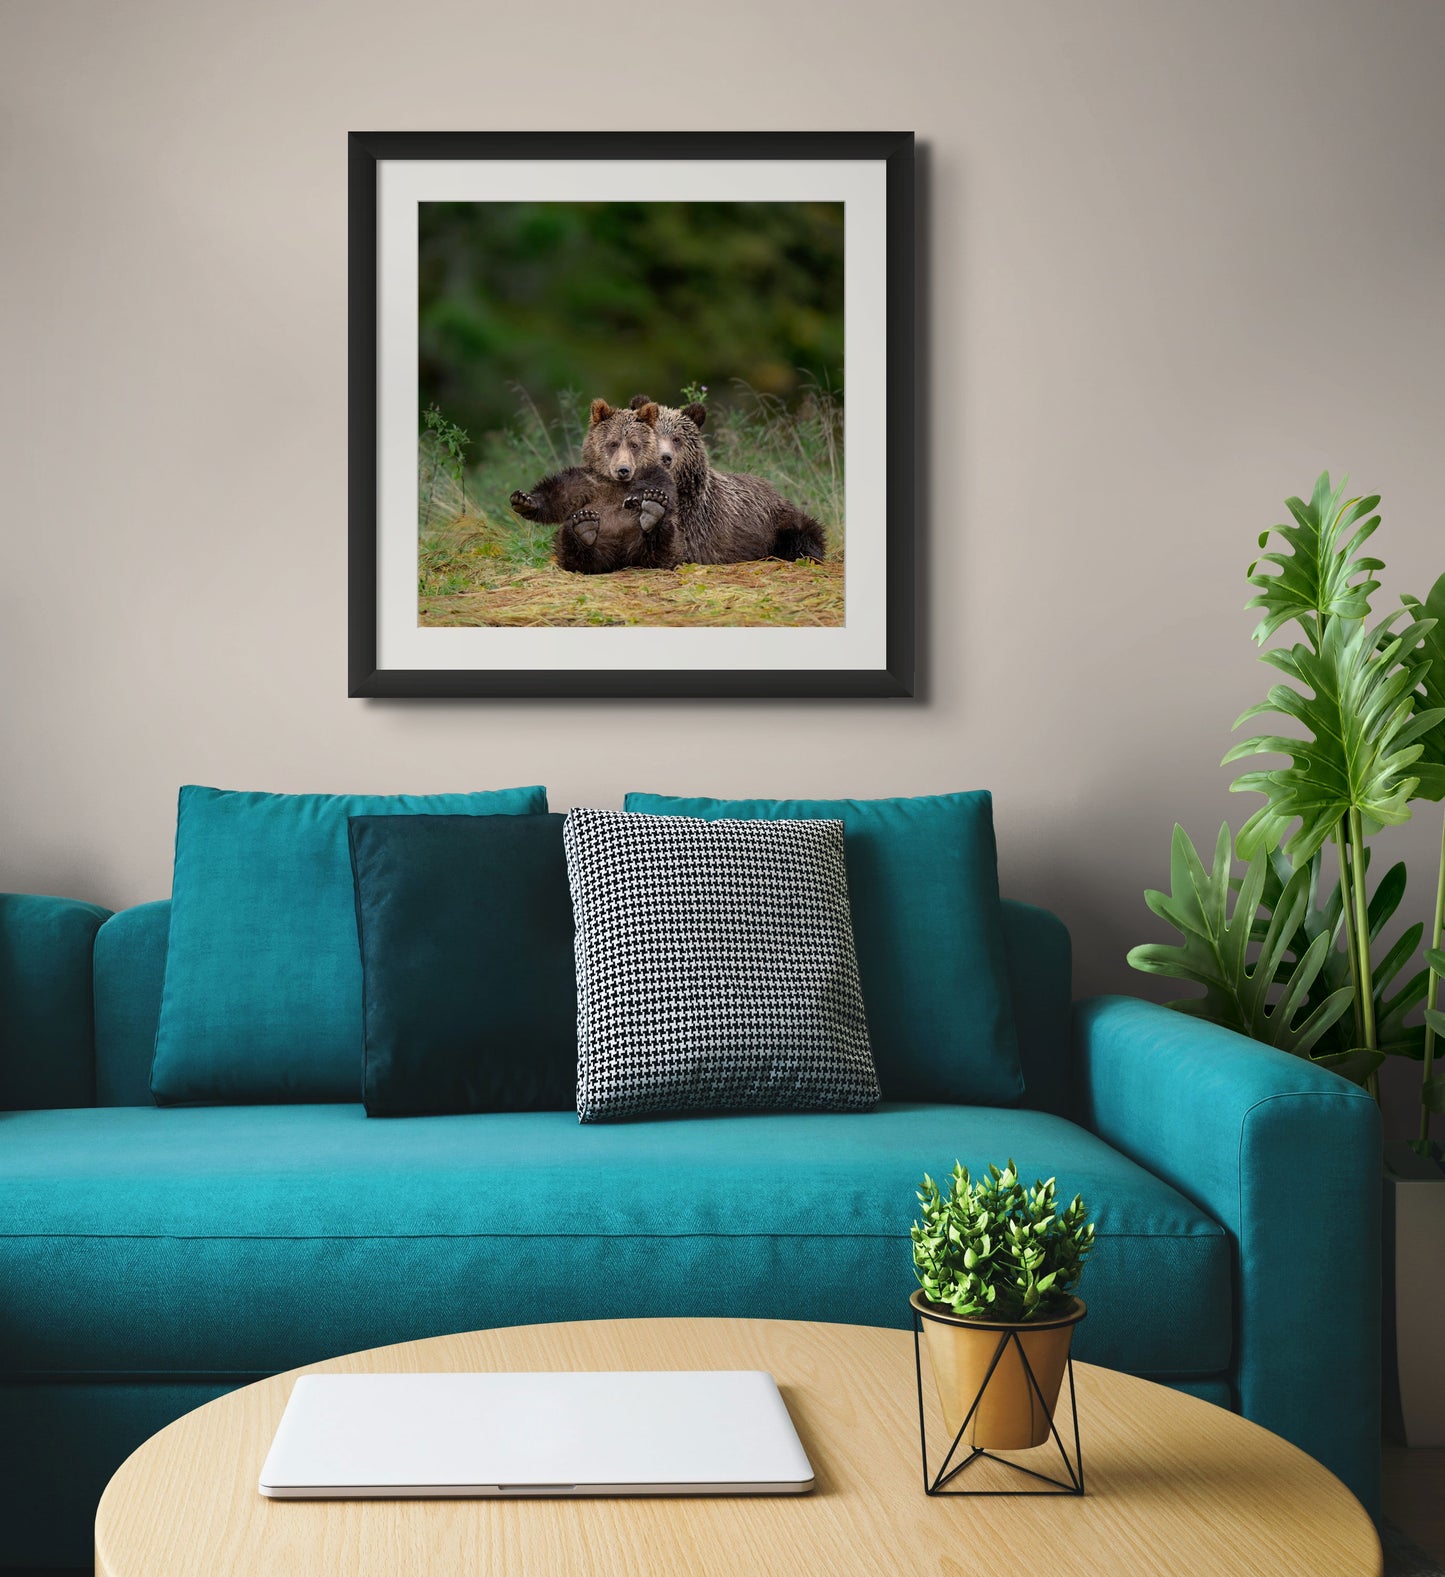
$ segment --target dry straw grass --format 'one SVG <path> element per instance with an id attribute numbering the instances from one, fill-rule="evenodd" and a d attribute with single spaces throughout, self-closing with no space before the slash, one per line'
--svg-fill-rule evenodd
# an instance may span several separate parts
<path id="1" fill-rule="evenodd" d="M 475 589 L 420 598 L 419 623 L 424 626 L 586 627 L 593 626 L 750 627 L 825 627 L 843 624 L 844 568 L 841 559 L 820 565 L 769 561 L 722 565 L 683 565 L 674 570 L 629 570 L 601 576 L 578 576 L 549 565 L 531 569 L 492 562 L 495 571 Z"/>

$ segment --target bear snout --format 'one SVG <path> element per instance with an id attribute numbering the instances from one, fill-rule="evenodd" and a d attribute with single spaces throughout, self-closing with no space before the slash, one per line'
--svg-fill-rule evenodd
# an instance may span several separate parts
<path id="1" fill-rule="evenodd" d="M 612 470 L 613 477 L 620 481 L 627 481 L 633 476 L 633 468 L 628 462 L 618 462 L 613 465 Z"/>

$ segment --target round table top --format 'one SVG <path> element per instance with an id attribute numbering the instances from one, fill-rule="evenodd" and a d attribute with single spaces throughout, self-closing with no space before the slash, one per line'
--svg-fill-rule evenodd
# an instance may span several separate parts
<path id="1" fill-rule="evenodd" d="M 829 1324 L 740 1319 L 662 1319 L 550 1324 L 457 1334 L 352 1354 L 245 1386 L 178 1419 L 141 1446 L 118 1470 L 101 1500 L 94 1533 L 98 1577 L 302 1577 L 406 1577 L 464 1572 L 704 1573 L 1068 1571 L 1076 1577 L 1134 1572 L 1364 1577 L 1381 1572 L 1381 1548 L 1368 1515 L 1331 1473 L 1292 1445 L 1232 1413 L 1160 1385 L 1090 1365 L 1075 1364 L 1086 1493 L 1085 1497 L 926 1497 L 920 1461 L 913 1339 L 908 1331 Z M 258 1493 L 259 1473 L 297 1373 L 657 1369 L 765 1369 L 775 1376 L 815 1471 L 817 1487 L 807 1496 L 715 1498 L 337 1501 L 277 1501 Z M 923 1373 L 933 1470 L 946 1445 L 925 1355 Z M 1060 1434 L 1067 1436 L 1067 1400 L 1060 1399 Z"/>

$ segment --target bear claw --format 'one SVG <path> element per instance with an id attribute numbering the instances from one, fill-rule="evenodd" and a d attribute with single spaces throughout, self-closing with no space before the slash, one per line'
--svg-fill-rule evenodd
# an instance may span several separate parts
<path id="1" fill-rule="evenodd" d="M 532 494 L 518 490 L 512 493 L 510 499 L 510 507 L 523 518 L 530 519 L 534 517 L 539 507 Z"/>

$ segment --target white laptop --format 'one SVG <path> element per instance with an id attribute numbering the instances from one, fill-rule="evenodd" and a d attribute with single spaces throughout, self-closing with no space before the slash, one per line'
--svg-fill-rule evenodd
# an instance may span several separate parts
<path id="1" fill-rule="evenodd" d="M 813 1472 L 772 1375 L 761 1372 L 617 1372 L 310 1375 L 297 1379 L 259 1479 L 260 1494 L 274 1498 L 347 1498 L 718 1495 L 799 1494 L 813 1489 Z"/>

